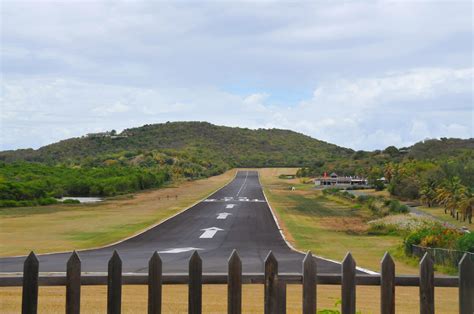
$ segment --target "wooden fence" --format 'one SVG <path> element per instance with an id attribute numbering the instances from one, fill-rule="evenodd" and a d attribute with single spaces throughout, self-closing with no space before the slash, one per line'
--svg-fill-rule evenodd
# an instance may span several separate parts
<path id="1" fill-rule="evenodd" d="M 242 311 L 242 284 L 264 284 L 264 313 L 286 313 L 286 284 L 302 284 L 302 313 L 307 314 L 316 314 L 317 294 L 317 286 L 322 284 L 329 285 L 341 285 L 341 314 L 352 314 L 356 313 L 356 285 L 380 286 L 380 295 L 381 301 L 380 314 L 395 314 L 395 286 L 419 286 L 420 314 L 434 313 L 434 287 L 459 287 L 459 313 L 464 314 L 474 314 L 474 262 L 466 256 L 459 262 L 459 275 L 448 277 L 434 277 L 433 262 L 429 254 L 425 254 L 420 263 L 420 276 L 395 276 L 395 263 L 387 252 L 381 262 L 381 275 L 356 274 L 356 263 L 349 252 L 343 260 L 340 274 L 317 274 L 316 263 L 309 251 L 303 261 L 301 273 L 279 273 L 277 260 L 271 251 L 267 256 L 264 266 L 264 273 L 242 273 L 242 263 L 235 249 L 228 260 L 228 273 L 208 274 L 202 272 L 202 261 L 197 251 L 193 253 L 189 261 L 189 274 L 163 274 L 161 257 L 155 252 L 149 260 L 149 274 L 122 274 L 122 262 L 118 253 L 114 252 L 108 263 L 108 275 L 81 275 L 81 260 L 75 251 L 67 262 L 67 271 L 65 276 L 40 276 L 38 259 L 33 252 L 25 259 L 23 276 L 0 276 L 0 287 L 22 286 L 22 313 L 36 313 L 38 304 L 38 286 L 66 286 L 66 314 L 80 314 L 81 292 L 81 285 L 107 285 L 107 313 L 121 313 L 122 285 L 148 285 L 148 313 L 161 313 L 163 284 L 188 284 L 188 312 L 193 314 L 202 312 L 202 284 L 228 284 L 228 313 L 236 314 Z"/>
<path id="2" fill-rule="evenodd" d="M 441 248 L 435 248 L 425 247 L 417 245 L 412 244 L 408 253 L 415 256 L 421 258 L 427 253 L 429 253 L 434 263 L 438 265 L 443 265 L 452 267 L 456 267 L 459 263 L 462 258 L 466 255 L 474 262 L 474 253 L 473 253 Z"/>

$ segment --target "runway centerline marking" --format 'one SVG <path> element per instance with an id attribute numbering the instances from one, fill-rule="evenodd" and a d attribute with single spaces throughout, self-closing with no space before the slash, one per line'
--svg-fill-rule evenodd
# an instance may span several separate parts
<path id="1" fill-rule="evenodd" d="M 248 170 L 246 173 L 246 176 L 242 185 L 237 193 L 236 197 L 238 197 L 243 188 L 244 187 L 247 180 L 248 174 Z"/>
<path id="2" fill-rule="evenodd" d="M 203 229 L 200 230 L 205 232 L 199 237 L 202 238 L 213 238 L 215 234 L 219 231 L 223 231 L 224 230 L 216 227 L 212 227 Z"/>
<path id="3" fill-rule="evenodd" d="M 237 204 L 227 204 L 226 207 L 226 209 L 231 209 Z"/>
<path id="4" fill-rule="evenodd" d="M 223 213 L 219 213 L 217 217 L 217 219 L 226 219 L 227 217 L 228 216 L 233 214 L 225 212 Z"/>

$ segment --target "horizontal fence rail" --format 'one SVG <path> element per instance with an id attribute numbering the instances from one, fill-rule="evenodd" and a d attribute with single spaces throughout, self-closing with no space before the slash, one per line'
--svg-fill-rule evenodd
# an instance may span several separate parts
<path id="1" fill-rule="evenodd" d="M 39 273 L 39 261 L 32 251 L 24 263 L 24 270 L 22 274 L 3 274 L 0 278 L 0 287 L 15 287 L 22 286 L 22 313 L 37 313 L 39 286 L 66 286 L 66 313 L 80 313 L 81 295 L 81 286 L 92 285 L 107 285 L 107 313 L 121 313 L 122 285 L 148 285 L 148 313 L 161 313 L 162 299 L 162 285 L 171 284 L 188 284 L 188 313 L 202 313 L 202 284 L 226 284 L 228 288 L 228 313 L 239 314 L 242 310 L 242 284 L 264 284 L 264 313 L 286 313 L 286 285 L 291 284 L 301 284 L 303 288 L 302 295 L 302 313 L 307 314 L 315 314 L 317 306 L 317 285 L 341 285 L 341 314 L 356 314 L 356 286 L 380 286 L 381 309 L 379 313 L 390 314 L 395 313 L 395 286 L 419 287 L 420 313 L 434 313 L 434 287 L 457 287 L 459 291 L 459 313 L 464 314 L 474 314 L 474 263 L 468 255 L 464 255 L 459 264 L 459 276 L 434 277 L 432 256 L 426 252 L 420 263 L 420 275 L 396 276 L 394 263 L 389 253 L 385 254 L 381 262 L 381 273 L 377 275 L 356 274 L 356 261 L 349 252 L 341 263 L 341 274 L 318 274 L 316 264 L 310 251 L 304 258 L 301 273 L 279 273 L 277 260 L 271 251 L 264 262 L 264 273 L 242 273 L 242 264 L 238 253 L 234 249 L 228 261 L 228 273 L 202 273 L 203 262 L 196 250 L 189 259 L 189 273 L 162 273 L 162 260 L 156 251 L 149 260 L 149 274 L 122 273 L 122 261 L 118 253 L 114 252 L 108 264 L 108 273 L 81 274 L 81 261 L 78 254 L 74 251 L 67 263 L 67 274 L 43 275 Z"/>

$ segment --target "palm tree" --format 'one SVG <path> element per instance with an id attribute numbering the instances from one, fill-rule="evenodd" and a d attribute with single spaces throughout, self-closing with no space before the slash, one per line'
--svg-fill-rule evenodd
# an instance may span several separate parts
<path id="1" fill-rule="evenodd" d="M 469 224 L 473 223 L 472 222 L 472 218 L 474 206 L 474 194 L 472 190 L 466 189 L 459 203 L 459 209 L 461 212 L 462 216 L 462 220 L 465 221 L 467 217 Z"/>
<path id="2" fill-rule="evenodd" d="M 443 205 L 445 209 L 445 214 L 448 210 L 453 218 L 456 216 L 456 211 L 462 198 L 464 193 L 465 193 L 466 189 L 461 183 L 460 178 L 456 176 L 444 181 L 440 188 L 436 189 L 437 195 L 436 200 L 439 204 Z"/>
<path id="3" fill-rule="evenodd" d="M 421 202 L 425 204 L 429 207 L 433 207 L 432 206 L 436 201 L 436 192 L 437 194 L 436 187 L 436 182 L 432 180 L 429 180 L 420 190 L 420 196 Z"/>

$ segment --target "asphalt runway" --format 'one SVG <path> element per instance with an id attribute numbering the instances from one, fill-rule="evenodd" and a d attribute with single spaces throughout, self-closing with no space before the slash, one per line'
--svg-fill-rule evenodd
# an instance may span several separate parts
<path id="1" fill-rule="evenodd" d="M 147 272 L 148 261 L 154 251 L 158 251 L 163 261 L 163 272 L 188 272 L 188 260 L 194 250 L 198 250 L 203 262 L 203 272 L 227 272 L 227 260 L 233 249 L 237 249 L 242 261 L 243 272 L 263 272 L 265 258 L 271 249 L 279 263 L 279 272 L 301 272 L 303 254 L 291 250 L 282 237 L 264 196 L 256 171 L 239 171 L 233 181 L 199 203 L 180 214 L 141 234 L 114 245 L 98 249 L 86 250 L 78 252 L 81 259 L 83 272 L 107 272 L 107 263 L 114 250 L 118 251 L 123 263 L 123 272 Z M 65 272 L 69 253 L 39 255 L 40 272 Z M 24 257 L 0 258 L 0 272 L 22 272 Z M 316 258 L 319 273 L 339 273 L 341 269 L 340 264 Z"/>

